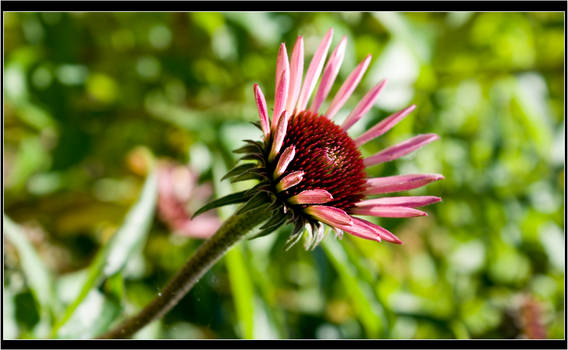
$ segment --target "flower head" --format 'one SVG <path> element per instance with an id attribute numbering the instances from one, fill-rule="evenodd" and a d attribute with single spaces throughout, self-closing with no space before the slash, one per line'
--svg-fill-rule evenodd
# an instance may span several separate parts
<path id="1" fill-rule="evenodd" d="M 254 94 L 260 118 L 258 126 L 264 134 L 263 142 L 246 140 L 247 145 L 234 152 L 245 154 L 241 159 L 255 161 L 237 166 L 226 175 L 234 181 L 258 179 L 259 183 L 252 189 L 223 198 L 206 206 L 203 210 L 226 204 L 246 202 L 241 211 L 265 205 L 272 215 L 261 229 L 260 235 L 267 234 L 286 222 L 294 224 L 294 230 L 289 240 L 290 246 L 298 241 L 306 226 L 309 237 L 306 248 L 315 247 L 324 237 L 324 224 L 331 226 L 340 237 L 345 232 L 366 239 L 402 243 L 397 237 L 387 230 L 357 216 L 398 217 L 424 216 L 428 214 L 415 208 L 440 201 L 440 197 L 426 196 L 403 196 L 366 199 L 368 196 L 410 190 L 444 178 L 437 174 L 416 174 L 374 178 L 368 178 L 365 172 L 366 168 L 404 156 L 437 139 L 435 134 L 419 135 L 383 150 L 367 158 L 363 158 L 358 147 L 385 133 L 415 109 L 413 105 L 389 116 L 358 137 L 352 138 L 348 133 L 349 128 L 359 121 L 372 107 L 386 84 L 384 80 L 375 85 L 360 101 L 340 126 L 332 120 L 346 102 L 361 80 L 371 60 L 370 54 L 356 67 L 341 86 L 325 112 L 321 113 L 320 108 L 327 97 L 336 78 L 343 59 L 347 41 L 344 36 L 323 66 L 331 43 L 333 32 L 331 28 L 321 41 L 303 77 L 303 37 L 298 37 L 289 60 L 285 44 L 281 44 L 277 58 L 274 112 L 270 119 L 264 95 L 258 85 L 254 84 Z M 321 74 L 321 80 L 309 107 L 308 103 Z"/>

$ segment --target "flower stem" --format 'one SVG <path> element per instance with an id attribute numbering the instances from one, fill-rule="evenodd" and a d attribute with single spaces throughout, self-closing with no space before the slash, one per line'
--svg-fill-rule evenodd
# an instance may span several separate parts
<path id="1" fill-rule="evenodd" d="M 232 245 L 239 241 L 244 235 L 267 218 L 266 211 L 255 209 L 238 215 L 234 215 L 227 219 L 214 235 L 202 244 L 192 257 L 170 281 L 160 293 L 142 310 L 138 314 L 127 319 L 113 329 L 99 336 L 98 339 L 106 339 L 129 338 L 139 330 L 154 320 L 160 318 L 175 306 L 184 295 L 190 290 L 215 262 L 219 260 Z"/>

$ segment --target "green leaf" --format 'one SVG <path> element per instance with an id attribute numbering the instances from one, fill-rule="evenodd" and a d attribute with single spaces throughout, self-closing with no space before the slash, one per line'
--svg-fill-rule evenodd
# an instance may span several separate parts
<path id="1" fill-rule="evenodd" d="M 57 311 L 57 304 L 54 295 L 54 288 L 51 274 L 46 265 L 40 258 L 34 248 L 18 225 L 14 223 L 11 219 L 4 214 L 3 219 L 5 230 L 6 238 L 14 245 L 18 252 L 20 259 L 22 270 L 25 277 L 26 281 L 30 288 L 38 307 L 40 315 L 50 311 Z"/>
<path id="2" fill-rule="evenodd" d="M 125 266 L 129 257 L 144 246 L 154 214 L 157 196 L 157 184 L 156 173 L 152 172 L 147 178 L 138 202 L 131 208 L 119 230 L 115 233 L 107 245 L 104 246 L 98 253 L 89 268 L 87 277 L 76 298 L 68 307 L 63 316 L 57 323 L 52 331 L 52 336 L 57 336 L 60 328 L 72 321 L 72 317 L 76 310 L 85 302 L 87 297 L 92 289 L 100 284 L 104 279 L 113 275 L 121 271 Z M 107 302 L 102 304 L 109 305 Z"/>
<path id="3" fill-rule="evenodd" d="M 380 336 L 385 326 L 383 320 L 382 308 L 376 302 L 372 296 L 372 292 L 367 289 L 367 284 L 357 278 L 357 272 L 350 263 L 345 252 L 342 248 L 340 243 L 335 239 L 326 239 L 321 244 L 328 258 L 338 273 L 345 290 L 352 302 L 356 313 L 364 328 L 366 333 L 369 338 L 376 338 Z"/>
<path id="4" fill-rule="evenodd" d="M 235 246 L 226 254 L 225 259 L 232 291 L 233 300 L 235 304 L 239 327 L 241 331 L 241 336 L 246 339 L 254 339 L 254 289 L 243 258 L 242 246 L 240 244 Z"/>
<path id="5" fill-rule="evenodd" d="M 209 210 L 227 205 L 232 204 L 240 203 L 244 202 L 248 200 L 248 196 L 246 194 L 247 191 L 238 192 L 231 194 L 227 195 L 211 202 L 202 207 L 194 213 L 193 218 L 200 214 Z"/>

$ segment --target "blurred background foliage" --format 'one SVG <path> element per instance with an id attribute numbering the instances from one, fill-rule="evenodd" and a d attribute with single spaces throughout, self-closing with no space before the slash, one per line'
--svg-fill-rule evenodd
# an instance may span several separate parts
<path id="1" fill-rule="evenodd" d="M 252 92 L 253 82 L 261 85 L 271 106 L 277 48 L 284 41 L 290 51 L 297 35 L 304 35 L 308 60 L 327 28 L 334 27 L 333 47 L 344 34 L 350 39 L 339 77 L 341 81 L 368 52 L 374 55 L 370 68 L 339 119 L 379 80 L 388 77 L 388 84 L 375 108 L 353 130 L 354 136 L 396 110 L 416 103 L 416 111 L 383 137 L 364 146 L 364 156 L 418 133 L 437 132 L 442 138 L 413 155 L 369 170 L 373 176 L 420 172 L 439 172 L 447 179 L 409 193 L 439 195 L 445 201 L 427 208 L 430 217 L 379 221 L 404 241 L 402 247 L 347 237 L 339 242 L 330 235 L 314 252 L 305 252 L 300 244 L 288 251 L 282 250 L 290 227 L 266 237 L 240 243 L 165 317 L 139 332 L 141 338 L 564 338 L 565 209 L 564 20 L 561 13 L 50 13 L 4 13 L 4 276 L 3 323 L 5 338 L 89 338 L 144 306 L 198 247 L 202 240 L 177 233 L 155 214 L 158 193 L 154 158 L 189 165 L 200 184 L 213 185 L 214 197 L 251 185 L 232 186 L 218 180 L 236 159 L 230 152 L 245 138 L 259 138 L 259 131 L 248 123 L 258 119 Z M 202 203 L 187 204 L 189 213 Z M 223 219 L 230 210 L 217 213 Z"/>

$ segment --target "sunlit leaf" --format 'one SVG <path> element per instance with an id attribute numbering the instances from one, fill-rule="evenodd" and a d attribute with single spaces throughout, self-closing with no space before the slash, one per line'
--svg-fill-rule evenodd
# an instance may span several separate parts
<path id="1" fill-rule="evenodd" d="M 157 194 L 156 174 L 152 173 L 148 177 L 138 201 L 130 210 L 121 226 L 112 239 L 109 245 L 109 250 L 104 269 L 104 275 L 109 276 L 117 272 L 124 267 L 127 262 L 128 257 L 135 251 L 141 249 L 146 239 L 153 217 Z"/>
<path id="2" fill-rule="evenodd" d="M 72 338 L 87 339 L 92 338 L 105 331 L 114 319 L 120 314 L 121 308 L 119 303 L 115 300 L 106 296 L 96 289 L 92 289 L 80 304 L 68 321 L 58 330 L 58 338 Z"/>
<path id="3" fill-rule="evenodd" d="M 44 169 L 49 163 L 49 155 L 44 148 L 39 137 L 34 136 L 30 136 L 21 140 L 20 143 L 19 151 L 13 165 L 13 168 L 7 180 L 7 188 L 19 191 L 23 190 L 30 176 L 40 170 Z"/>
<path id="4" fill-rule="evenodd" d="M 66 324 L 70 322 L 75 312 L 86 299 L 92 289 L 101 283 L 104 278 L 109 277 L 123 269 L 126 264 L 129 257 L 138 250 L 142 248 L 146 240 L 152 219 L 156 203 L 157 191 L 157 182 L 156 175 L 153 171 L 147 178 L 138 201 L 129 211 L 122 225 L 111 239 L 108 244 L 103 247 L 96 256 L 90 266 L 86 280 L 76 298 L 68 307 L 63 316 L 58 322 L 53 330 L 53 335 L 58 334 L 59 329 Z M 111 305 L 106 302 L 99 302 L 98 305 Z M 73 327 L 70 332 L 67 327 L 66 335 L 71 335 Z"/>
<path id="5" fill-rule="evenodd" d="M 26 237 L 25 233 L 7 216 L 3 214 L 4 231 L 8 239 L 16 248 L 20 256 L 20 262 L 25 278 L 38 305 L 40 311 L 45 310 L 45 311 L 56 310 L 56 300 L 54 297 L 54 293 L 51 273 L 44 262 L 40 258 L 35 249 Z"/>
<path id="6" fill-rule="evenodd" d="M 15 313 L 15 309 L 14 296 L 12 292 L 8 287 L 3 289 L 2 303 L 3 307 L 2 318 L 2 327 L 3 335 L 4 339 L 15 339 L 18 335 L 18 329 L 16 321 Z"/>

